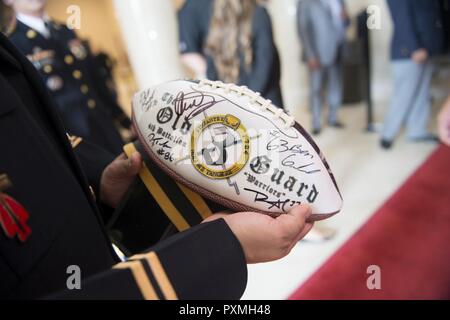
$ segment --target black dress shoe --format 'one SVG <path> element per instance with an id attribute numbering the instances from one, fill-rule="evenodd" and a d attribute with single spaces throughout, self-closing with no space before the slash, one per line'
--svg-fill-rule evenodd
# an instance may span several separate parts
<path id="1" fill-rule="evenodd" d="M 316 136 L 316 135 L 320 134 L 321 130 L 320 128 L 316 128 L 312 130 L 312 134 Z"/>
<path id="2" fill-rule="evenodd" d="M 335 128 L 342 129 L 340 128 L 345 128 L 345 125 L 342 123 L 338 121 L 334 122 L 329 122 L 329 126 Z"/>
<path id="3" fill-rule="evenodd" d="M 380 145 L 383 149 L 387 149 L 386 150 L 391 148 L 392 146 L 392 142 L 391 140 L 381 139 L 380 141 Z"/>

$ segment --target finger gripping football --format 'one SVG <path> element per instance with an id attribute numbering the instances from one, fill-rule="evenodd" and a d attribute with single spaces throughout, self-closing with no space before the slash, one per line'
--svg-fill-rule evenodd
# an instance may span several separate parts
<path id="1" fill-rule="evenodd" d="M 138 92 L 133 99 L 133 123 L 141 143 L 151 160 L 174 179 L 203 196 L 235 211 L 255 211 L 276 216 L 288 211 L 297 204 L 308 203 L 312 208 L 313 213 L 309 220 L 320 220 L 331 216 L 339 212 L 342 206 L 342 199 L 331 170 L 319 149 L 303 128 L 291 117 L 254 92 L 245 87 L 208 80 L 196 81 L 174 80 Z"/>

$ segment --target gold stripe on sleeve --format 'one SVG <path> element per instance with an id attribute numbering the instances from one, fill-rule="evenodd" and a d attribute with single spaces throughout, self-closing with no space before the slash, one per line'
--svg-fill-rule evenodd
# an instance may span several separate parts
<path id="1" fill-rule="evenodd" d="M 174 289 L 160 261 L 158 257 L 155 252 L 148 252 L 150 253 L 144 254 L 133 255 L 132 259 L 145 259 L 149 264 L 151 270 L 154 276 L 157 281 L 162 292 L 166 300 L 177 300 L 178 298 Z"/>
<path id="2" fill-rule="evenodd" d="M 141 261 L 128 261 L 130 262 L 125 262 L 117 264 L 112 268 L 117 269 L 130 269 L 133 275 L 135 281 L 144 299 L 149 300 L 158 300 L 158 297 L 146 273 Z"/>

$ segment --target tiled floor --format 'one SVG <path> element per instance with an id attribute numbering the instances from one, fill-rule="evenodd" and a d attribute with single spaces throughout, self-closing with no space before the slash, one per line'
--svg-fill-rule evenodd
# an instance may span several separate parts
<path id="1" fill-rule="evenodd" d="M 242 299 L 285 299 L 299 286 L 347 240 L 430 154 L 437 145 L 422 143 L 408 143 L 402 136 L 396 142 L 392 150 L 388 151 L 381 150 L 378 144 L 378 134 L 363 132 L 365 115 L 365 110 L 363 106 L 349 106 L 342 109 L 341 118 L 347 126 L 344 130 L 326 129 L 316 140 L 328 160 L 336 178 L 344 199 L 344 208 L 339 214 L 325 221 L 319 225 L 335 228 L 338 232 L 334 239 L 327 242 L 317 244 L 300 242 L 287 257 L 274 262 L 249 266 L 249 277 L 247 289 Z M 309 116 L 305 110 L 301 110 L 295 114 L 297 121 L 309 128 Z M 361 267 L 363 271 L 368 266 L 354 266 Z"/>

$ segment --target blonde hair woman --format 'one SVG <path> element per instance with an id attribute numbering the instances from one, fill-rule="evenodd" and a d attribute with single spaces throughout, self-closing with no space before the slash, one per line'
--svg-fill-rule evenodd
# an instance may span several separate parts
<path id="1" fill-rule="evenodd" d="M 183 61 L 199 75 L 205 74 L 208 79 L 234 83 L 247 86 L 252 90 L 260 92 L 264 98 L 271 99 L 276 106 L 283 107 L 280 86 L 280 65 L 278 53 L 273 40 L 271 22 L 266 9 L 255 0 L 187 0 L 179 12 L 180 46 Z"/>

